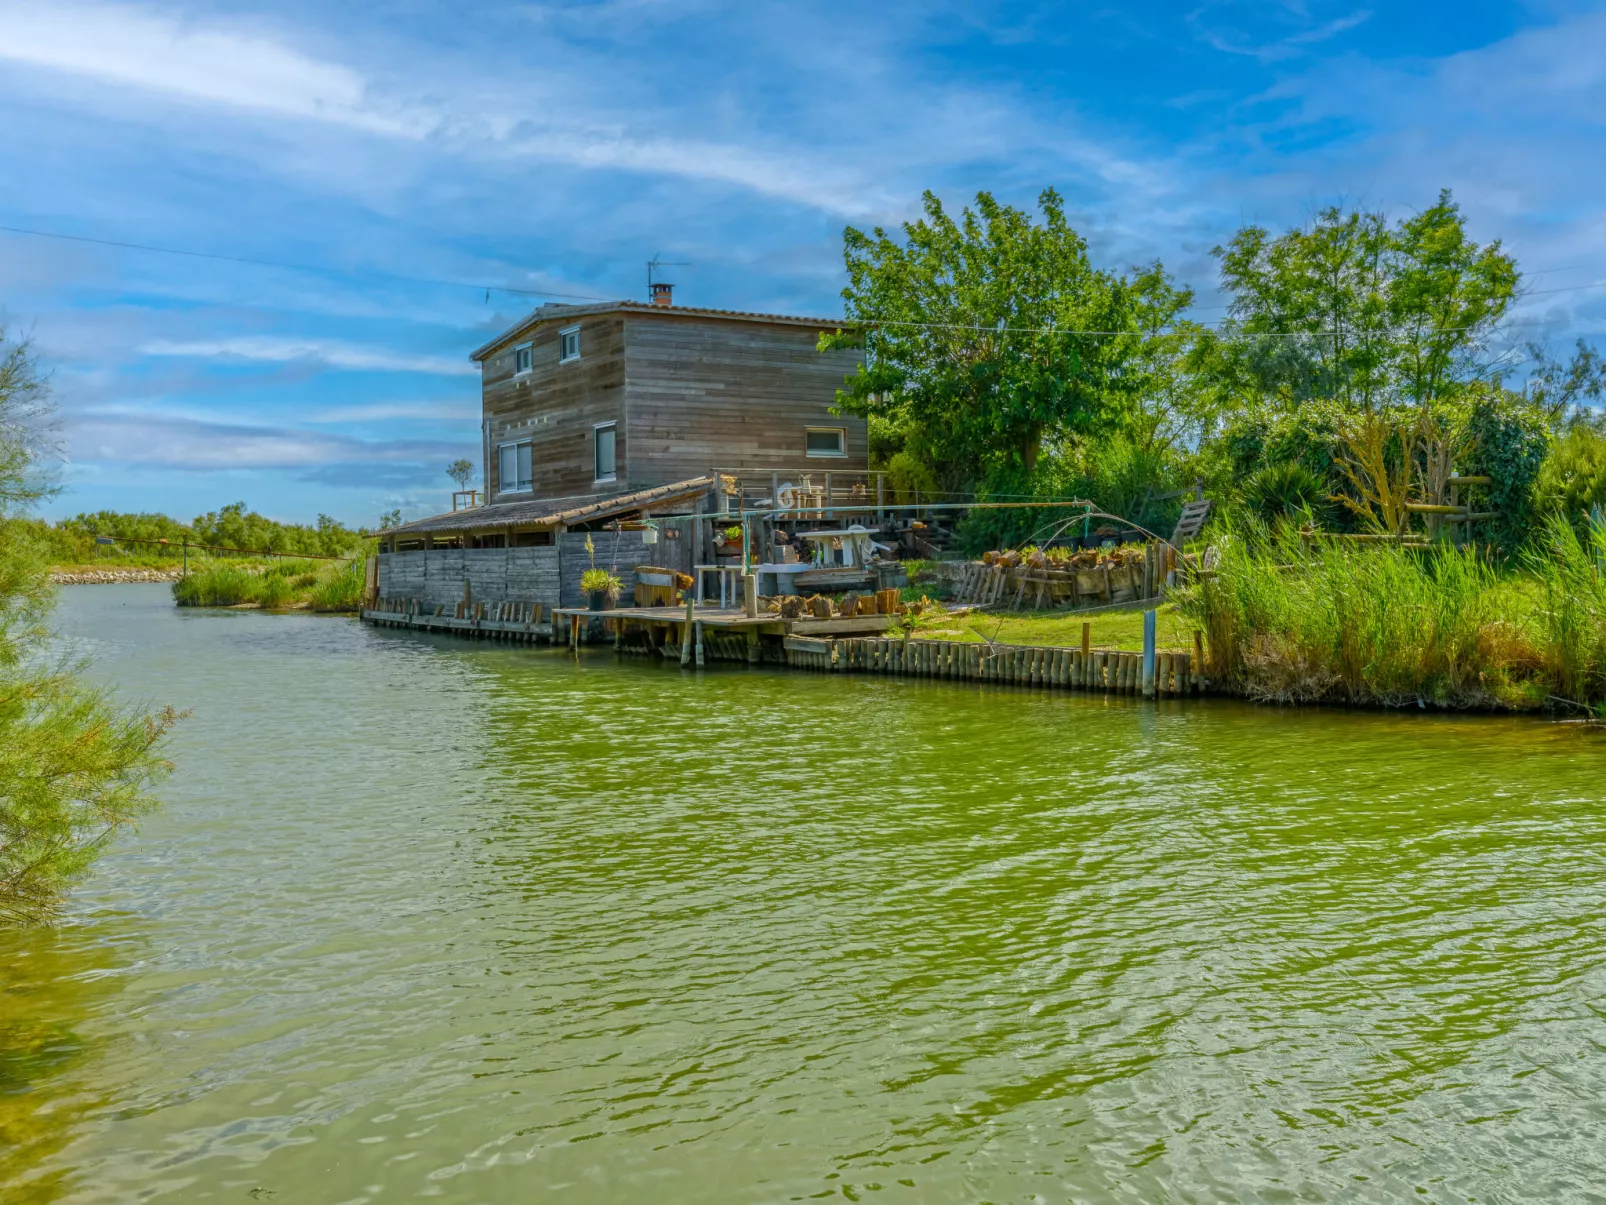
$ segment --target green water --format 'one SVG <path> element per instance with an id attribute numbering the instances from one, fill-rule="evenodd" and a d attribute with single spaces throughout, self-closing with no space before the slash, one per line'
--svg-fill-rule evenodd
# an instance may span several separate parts
<path id="1" fill-rule="evenodd" d="M 346 619 L 175 611 L 157 586 L 69 588 L 58 619 L 127 695 L 188 707 L 164 812 L 108 857 L 57 933 L 0 936 L 0 1199 L 8 1202 L 761 1202 L 833 1198 L 898 1201 L 1598 1201 L 1606 1187 L 1606 743 L 1581 726 L 1419 714 L 1288 713 L 1220 703 L 1159 705 L 943 683 L 668 666 L 372 631 Z"/>

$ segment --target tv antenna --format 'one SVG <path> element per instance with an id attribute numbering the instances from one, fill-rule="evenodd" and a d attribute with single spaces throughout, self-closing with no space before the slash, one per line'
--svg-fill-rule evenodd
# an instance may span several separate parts
<path id="1" fill-rule="evenodd" d="M 655 283 L 654 274 L 664 267 L 681 266 L 690 266 L 689 262 L 683 261 L 662 261 L 660 252 L 647 262 L 647 282 L 650 296 Z"/>

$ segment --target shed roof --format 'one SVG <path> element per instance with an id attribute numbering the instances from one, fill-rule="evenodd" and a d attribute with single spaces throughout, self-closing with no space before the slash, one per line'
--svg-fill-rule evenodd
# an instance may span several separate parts
<path id="1" fill-rule="evenodd" d="M 385 535 L 406 535 L 445 532 L 467 532 L 525 527 L 541 527 L 596 521 L 649 506 L 700 497 L 714 485 L 713 477 L 704 476 L 618 495 L 585 495 L 502 503 L 445 513 L 387 529 Z"/>
<path id="2" fill-rule="evenodd" d="M 483 360 L 504 344 L 546 322 L 561 321 L 616 312 L 671 318 L 681 317 L 710 318 L 729 321 L 804 326 L 820 329 L 842 328 L 856 324 L 844 318 L 825 318 L 656 304 L 626 300 L 581 305 L 557 303 L 543 304 L 506 331 L 471 353 L 470 359 L 477 362 Z"/>

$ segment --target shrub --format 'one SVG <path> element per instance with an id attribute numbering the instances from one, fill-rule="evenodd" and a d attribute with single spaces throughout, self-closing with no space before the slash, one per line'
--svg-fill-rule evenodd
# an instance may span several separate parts
<path id="1" fill-rule="evenodd" d="M 263 588 L 264 577 L 238 565 L 220 564 L 196 570 L 172 584 L 176 605 L 187 606 L 229 606 L 258 601 Z"/>
<path id="2" fill-rule="evenodd" d="M 1306 514 L 1316 517 L 1327 513 L 1328 492 L 1327 482 L 1298 460 L 1267 464 L 1249 477 L 1244 486 L 1244 499 L 1259 519 L 1269 524 L 1281 519 L 1292 519 Z"/>
<path id="3" fill-rule="evenodd" d="M 314 577 L 308 601 L 311 610 L 324 612 L 355 611 L 360 608 L 365 582 L 365 559 L 359 558 L 336 563 Z"/>
<path id="4" fill-rule="evenodd" d="M 1541 407 L 1520 395 L 1481 385 L 1469 391 L 1468 434 L 1472 443 L 1465 474 L 1491 476 L 1492 486 L 1470 488 L 1467 499 L 1475 509 L 1499 512 L 1497 517 L 1484 528 L 1495 546 L 1507 555 L 1515 553 L 1536 531 L 1541 521 L 1535 486 L 1553 441 L 1548 421 Z"/>
<path id="5" fill-rule="evenodd" d="M 1562 514 L 1582 532 L 1586 529 L 1587 515 L 1592 507 L 1606 505 L 1606 435 L 1586 424 L 1576 424 L 1553 445 L 1541 466 L 1535 485 L 1535 504 L 1542 512 Z"/>

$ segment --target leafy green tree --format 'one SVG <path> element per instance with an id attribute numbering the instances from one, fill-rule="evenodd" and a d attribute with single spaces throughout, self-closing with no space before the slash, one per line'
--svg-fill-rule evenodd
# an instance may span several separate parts
<path id="1" fill-rule="evenodd" d="M 111 840 L 156 805 L 148 788 L 169 769 L 158 749 L 177 715 L 116 706 L 106 695 L 83 682 L 80 665 L 51 658 L 46 623 L 53 601 L 43 551 L 19 517 L 41 494 L 35 440 L 48 397 L 25 344 L 8 343 L 0 331 L 0 361 L 8 367 L 0 379 L 0 541 L 0 926 L 46 921 Z"/>
<path id="2" fill-rule="evenodd" d="M 849 227 L 843 235 L 848 284 L 843 293 L 851 328 L 822 336 L 821 347 L 862 347 L 866 360 L 837 396 L 844 412 L 865 414 L 950 482 L 992 481 L 1035 472 L 1045 438 L 1098 431 L 1127 421 L 1165 355 L 1153 342 L 1191 302 L 1191 293 L 1173 285 L 1156 264 L 1128 278 L 1093 268 L 1084 239 L 1067 223 L 1060 195 L 1050 189 L 1040 195 L 1041 221 L 982 192 L 956 221 L 928 191 L 922 220 L 904 224 L 899 240 L 878 227 L 868 233 Z"/>
<path id="3" fill-rule="evenodd" d="M 475 467 L 472 462 L 464 458 L 459 458 L 448 465 L 446 471 L 448 475 L 457 485 L 459 490 L 467 490 L 475 474 Z"/>
<path id="4" fill-rule="evenodd" d="M 315 526 L 281 523 L 247 509 L 245 502 L 235 502 L 196 518 L 190 529 L 190 538 L 204 546 L 288 555 L 337 556 L 354 555 L 366 549 L 367 532 L 351 530 L 329 516 L 320 514 Z"/>
<path id="5" fill-rule="evenodd" d="M 1467 237 L 1463 215 L 1446 190 L 1433 205 L 1391 227 L 1384 214 L 1326 209 L 1311 226 L 1274 237 L 1257 225 L 1242 228 L 1227 245 L 1215 248 L 1231 314 L 1221 330 L 1198 340 L 1190 367 L 1215 390 L 1223 410 L 1256 403 L 1288 408 L 1312 398 L 1327 398 L 1347 407 L 1371 410 L 1395 403 L 1429 405 L 1453 395 L 1482 369 L 1479 359 L 1489 335 L 1513 301 L 1521 275 L 1498 241 L 1481 246 Z"/>
<path id="6" fill-rule="evenodd" d="M 1551 356 L 1542 345 L 1533 342 L 1527 347 L 1533 364 L 1524 392 L 1534 403 L 1542 408 L 1551 422 L 1558 425 L 1571 421 L 1598 421 L 1598 413 L 1586 405 L 1599 400 L 1606 392 L 1606 362 L 1593 346 L 1579 338 L 1573 357 L 1565 364 Z"/>

